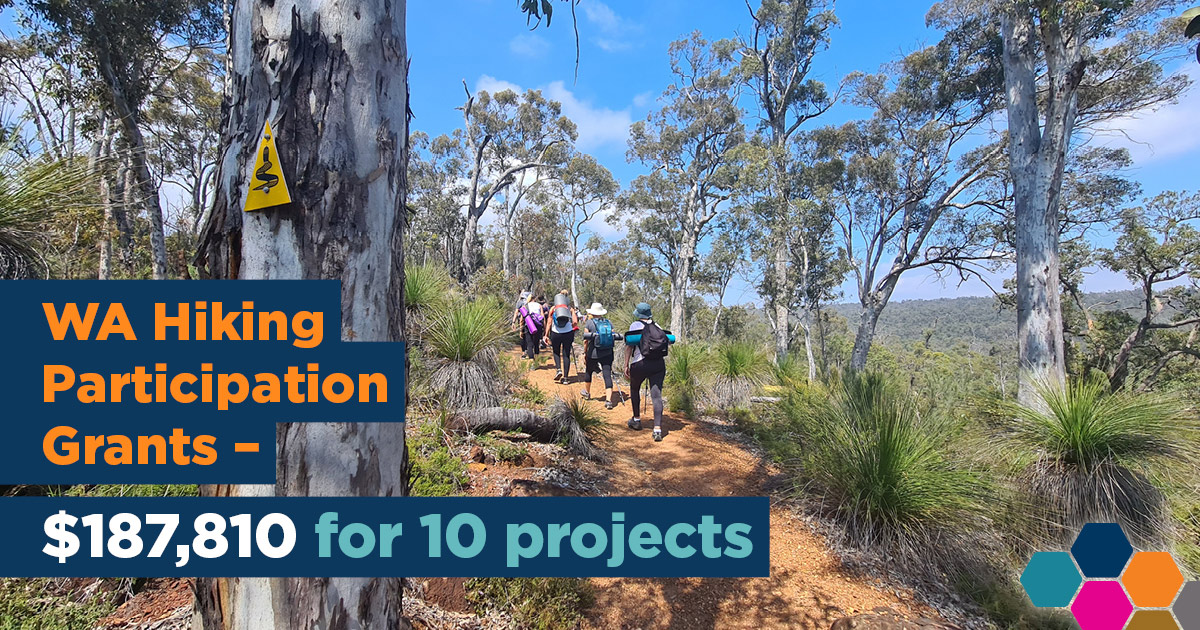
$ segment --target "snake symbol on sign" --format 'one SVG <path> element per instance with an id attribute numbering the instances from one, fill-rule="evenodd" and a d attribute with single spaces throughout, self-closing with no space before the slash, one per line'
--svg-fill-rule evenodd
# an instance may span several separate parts
<path id="1" fill-rule="evenodd" d="M 261 180 L 261 184 L 251 190 L 260 190 L 264 193 L 269 193 L 270 189 L 278 183 L 279 177 L 269 172 L 273 165 L 270 159 L 270 147 L 263 146 L 263 164 L 255 173 L 256 179 Z"/>

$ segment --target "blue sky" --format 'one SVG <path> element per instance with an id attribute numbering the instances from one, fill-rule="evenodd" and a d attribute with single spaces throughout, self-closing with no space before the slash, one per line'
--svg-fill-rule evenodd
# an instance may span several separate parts
<path id="1" fill-rule="evenodd" d="M 577 8 L 581 55 L 577 81 L 575 74 L 575 43 L 567 4 L 556 0 L 554 24 L 530 31 L 514 0 L 410 0 L 407 24 L 414 129 L 435 135 L 449 132 L 461 124 L 462 81 L 473 89 L 536 88 L 564 104 L 564 111 L 580 126 L 579 148 L 596 156 L 625 185 L 645 170 L 639 164 L 626 163 L 626 130 L 629 124 L 646 116 L 671 78 L 666 55 L 668 43 L 698 29 L 709 41 L 749 32 L 751 22 L 744 2 L 582 0 Z M 876 71 L 880 65 L 908 51 L 936 42 L 940 34 L 924 25 L 929 2 L 890 2 L 882 12 L 877 1 L 845 0 L 837 4 L 838 26 L 829 50 L 818 59 L 815 76 L 832 85 L 852 71 Z M 1097 137 L 1094 142 L 1129 147 L 1137 161 L 1131 174 L 1149 195 L 1167 189 L 1196 190 L 1195 166 L 1200 158 L 1200 137 L 1186 130 L 1200 115 L 1200 93 L 1194 89 L 1177 105 L 1114 125 L 1123 132 Z M 988 289 L 976 280 L 963 286 L 945 285 L 927 274 L 911 272 L 902 279 L 894 300 L 959 295 L 990 295 Z M 1089 277 L 1084 286 L 1092 291 L 1128 287 L 1123 277 L 1100 270 Z M 851 106 L 840 106 L 821 120 L 821 124 L 835 124 L 865 115 Z M 744 281 L 731 288 L 731 301 L 758 301 L 754 292 Z M 1200 73 L 1185 64 L 1182 68 L 1200 80 Z M 854 300 L 852 285 L 847 285 L 845 299 Z"/>

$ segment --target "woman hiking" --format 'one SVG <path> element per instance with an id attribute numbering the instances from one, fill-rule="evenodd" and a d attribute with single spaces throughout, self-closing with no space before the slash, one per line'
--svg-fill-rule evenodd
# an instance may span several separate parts
<path id="1" fill-rule="evenodd" d="M 519 299 L 518 304 L 513 316 L 513 329 L 521 331 L 523 358 L 533 360 L 538 352 L 540 342 L 543 336 L 543 329 L 544 319 L 542 306 L 532 298 L 532 293 L 527 291 L 522 293 Z"/>
<path id="2" fill-rule="evenodd" d="M 605 318 L 607 311 L 602 304 L 595 302 L 586 310 L 587 316 L 583 330 L 585 366 L 584 385 L 581 394 L 584 399 L 591 399 L 590 391 L 593 374 L 598 373 L 602 375 L 606 390 L 606 409 L 614 408 L 612 369 L 615 352 L 615 341 L 620 339 L 621 335 L 613 330 L 611 322 Z"/>
<path id="3" fill-rule="evenodd" d="M 661 427 L 663 411 L 662 389 L 666 372 L 665 362 L 670 344 L 675 342 L 675 336 L 657 325 L 653 320 L 651 306 L 643 302 L 635 306 L 634 319 L 624 337 L 626 345 L 626 359 L 625 374 L 629 381 L 633 416 L 627 423 L 630 429 L 641 430 L 640 408 L 642 383 L 649 383 L 654 416 L 653 440 L 657 442 L 663 439 Z"/>
<path id="4" fill-rule="evenodd" d="M 545 339 L 549 342 L 557 371 L 555 381 L 561 384 L 567 384 L 569 380 L 572 348 L 575 336 L 575 332 L 578 328 L 578 315 L 574 308 L 570 306 L 569 291 L 563 290 L 554 297 L 554 305 L 551 309 L 550 316 L 546 326 Z"/>

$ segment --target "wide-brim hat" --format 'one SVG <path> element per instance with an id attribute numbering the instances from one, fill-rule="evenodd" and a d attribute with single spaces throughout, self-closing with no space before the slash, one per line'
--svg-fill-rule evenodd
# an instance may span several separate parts
<path id="1" fill-rule="evenodd" d="M 599 317 L 603 316 L 607 314 L 607 309 L 605 309 L 601 303 L 597 302 L 591 305 L 586 311 L 588 314 Z"/>
<path id="2" fill-rule="evenodd" d="M 634 312 L 634 317 L 638 319 L 652 319 L 652 307 L 647 303 L 642 302 L 636 305 Z"/>

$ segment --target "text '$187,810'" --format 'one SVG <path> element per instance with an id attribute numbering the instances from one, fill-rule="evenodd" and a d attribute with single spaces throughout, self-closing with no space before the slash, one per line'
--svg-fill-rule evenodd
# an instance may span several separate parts
<path id="1" fill-rule="evenodd" d="M 162 558 L 180 526 L 179 514 L 145 514 L 144 518 L 131 513 L 117 513 L 107 519 L 101 514 L 90 514 L 80 518 L 61 510 L 45 520 L 44 532 L 53 542 L 44 544 L 42 551 L 63 563 L 81 551 L 83 542 L 73 529 L 80 524 L 91 558 L 103 558 L 105 553 L 117 558 L 134 558 L 142 555 L 147 546 L 142 537 L 143 525 L 158 528 L 157 532 L 150 531 L 154 538 L 145 557 Z M 230 551 L 230 541 L 224 533 L 232 527 L 237 555 L 246 559 L 254 550 L 269 558 L 283 558 L 291 552 L 296 542 L 296 527 L 288 516 L 278 513 L 266 514 L 254 525 L 250 514 L 240 514 L 227 518 L 215 512 L 197 515 L 193 524 L 194 535 L 190 541 L 175 546 L 176 568 L 186 565 L 193 554 L 202 558 L 220 558 Z M 270 538 L 276 529 L 282 534 L 277 543 Z"/>

